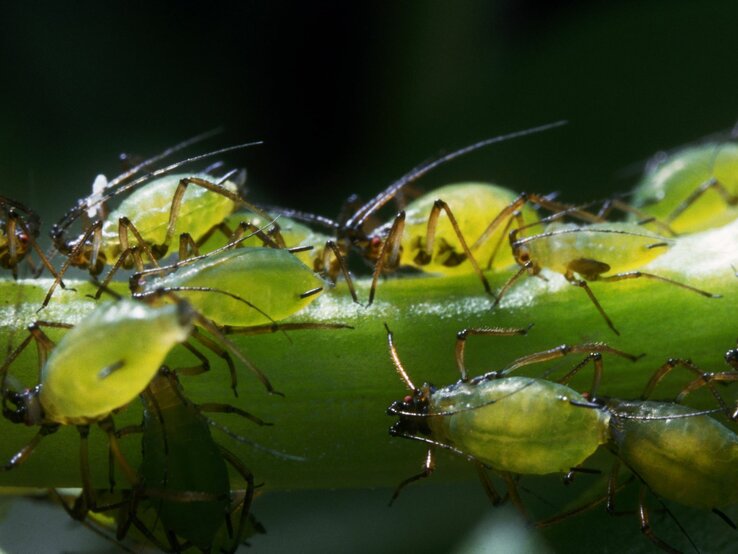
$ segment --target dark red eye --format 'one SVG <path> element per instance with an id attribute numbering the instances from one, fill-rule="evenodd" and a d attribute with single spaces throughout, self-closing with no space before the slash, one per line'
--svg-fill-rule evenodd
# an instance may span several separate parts
<path id="1" fill-rule="evenodd" d="M 22 232 L 21 232 L 16 234 L 16 238 L 21 245 L 23 246 L 27 246 L 30 241 L 29 237 L 26 233 Z"/>
<path id="2" fill-rule="evenodd" d="M 408 395 L 403 398 L 403 402 L 406 404 L 412 404 L 413 398 L 412 396 Z"/>
<path id="3" fill-rule="evenodd" d="M 373 237 L 370 242 L 370 243 L 373 248 L 375 248 L 379 247 L 382 243 L 382 239 L 378 237 Z"/>

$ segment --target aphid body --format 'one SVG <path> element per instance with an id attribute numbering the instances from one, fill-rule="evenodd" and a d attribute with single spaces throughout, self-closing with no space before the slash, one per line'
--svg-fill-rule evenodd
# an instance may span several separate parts
<path id="1" fill-rule="evenodd" d="M 688 415 L 696 413 L 694 409 L 680 404 L 650 401 L 626 401 L 611 399 L 604 404 L 611 415 L 609 427 L 612 447 L 619 458 L 657 495 L 693 507 L 712 509 L 738 504 L 738 435 L 712 417 L 705 415 Z"/>
<path id="2" fill-rule="evenodd" d="M 712 142 L 703 145 L 685 148 L 652 163 L 644 178 L 634 192 L 633 207 L 667 224 L 677 234 L 695 232 L 723 225 L 738 217 L 738 144 L 731 142 Z"/>
<path id="3" fill-rule="evenodd" d="M 106 417 L 114 410 L 130 402 L 146 387 L 171 349 L 188 338 L 192 327 L 192 309 L 185 302 L 156 308 L 131 300 L 122 300 L 101 305 L 70 330 L 53 349 L 42 369 L 40 385 L 25 395 L 31 403 L 28 407 L 28 415 L 37 415 L 40 408 L 44 421 L 62 424 L 87 424 Z"/>
<path id="4" fill-rule="evenodd" d="M 40 218 L 35 212 L 18 202 L 0 195 L 0 267 L 12 270 L 14 278 L 18 276 L 18 265 L 26 256 L 33 247 L 44 266 L 55 276 L 56 272 L 36 242 L 40 228 Z"/>
<path id="5" fill-rule="evenodd" d="M 232 546 L 226 551 L 231 552 L 237 548 L 253 495 L 253 479 L 250 472 L 228 451 L 213 440 L 208 423 L 197 407 L 187 399 L 174 373 L 163 367 L 141 396 L 144 408 L 142 444 L 142 462 L 139 470 L 142 491 L 157 514 L 156 524 L 162 526 L 171 542 L 176 545 L 176 538 L 172 534 L 193 544 L 204 551 L 209 551 L 219 530 L 225 523 L 231 511 L 231 488 L 226 459 L 237 468 L 247 482 L 248 487 Z"/>
<path id="6" fill-rule="evenodd" d="M 408 424 L 425 425 L 435 441 L 449 445 L 498 470 L 522 474 L 534 474 L 565 473 L 582 463 L 602 444 L 606 443 L 608 415 L 603 411 L 582 408 L 571 402 L 585 402 L 585 398 L 574 390 L 564 385 L 546 380 L 521 377 L 506 378 L 457 383 L 434 391 L 427 383 L 420 389 L 430 393 L 427 399 L 427 418 L 412 416 L 401 416 Z"/>
<path id="7" fill-rule="evenodd" d="M 490 266 L 491 259 L 502 239 L 506 237 L 504 225 L 500 225 L 478 243 L 474 242 L 480 237 L 493 219 L 515 201 L 519 194 L 497 185 L 482 183 L 460 183 L 441 187 L 412 201 L 405 209 L 405 228 L 401 240 L 398 264 L 418 267 L 426 271 L 446 274 L 471 273 L 475 271 L 459 242 L 449 218 L 445 217 L 439 218 L 435 231 L 435 243 L 431 252 L 427 243 L 428 219 L 437 200 L 442 198 L 454 215 L 460 232 L 469 242 L 469 247 L 480 266 L 487 269 L 505 268 L 515 263 L 509 249 L 502 247 Z M 523 222 L 528 223 L 538 220 L 531 207 L 523 206 Z M 381 236 L 389 231 L 390 224 L 375 230 L 372 235 Z"/>
<path id="8" fill-rule="evenodd" d="M 157 277 L 158 269 L 134 275 L 132 280 L 135 295 L 139 297 L 154 296 L 163 291 L 174 291 L 177 295 L 187 299 L 201 314 L 222 326 L 247 326 L 271 323 L 283 319 L 307 306 L 320 292 L 324 283 L 292 253 L 284 249 L 256 247 L 227 249 L 174 265 L 172 272 Z M 139 283 L 143 276 L 144 284 Z"/>

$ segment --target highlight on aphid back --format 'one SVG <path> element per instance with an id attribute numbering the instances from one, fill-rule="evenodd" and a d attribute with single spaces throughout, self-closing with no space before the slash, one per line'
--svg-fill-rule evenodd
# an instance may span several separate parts
<path id="1" fill-rule="evenodd" d="M 738 152 L 732 137 L 718 137 L 654 156 L 634 182 L 635 190 L 579 202 L 541 186 L 534 191 L 495 176 L 496 144 L 515 139 L 535 164 L 539 136 L 563 132 L 561 121 L 496 135 L 428 159 L 361 202 L 348 184 L 335 194 L 340 214 L 309 213 L 288 196 L 271 199 L 259 179 L 247 180 L 248 165 L 266 146 L 255 140 L 223 145 L 218 130 L 198 134 L 147 158 L 128 157 L 117 178 L 96 177 L 90 195 L 68 201 L 51 220 L 42 222 L 30 200 L 0 196 L 0 433 L 0 486 L 49 489 L 45 501 L 122 550 L 234 552 L 246 543 L 256 551 L 291 528 L 284 521 L 299 490 L 376 489 L 378 502 L 361 501 L 361 517 L 406 523 L 434 505 L 443 519 L 423 515 L 428 537 L 418 537 L 417 550 L 432 549 L 439 534 L 460 544 L 475 518 L 518 519 L 526 536 L 534 535 L 554 551 L 638 551 L 653 547 L 666 552 L 729 552 L 738 549 L 738 311 L 738 187 Z M 486 156 L 488 175 L 466 175 L 453 161 L 462 155 Z M 424 186 L 423 176 L 445 163 L 453 177 L 435 189 Z"/>

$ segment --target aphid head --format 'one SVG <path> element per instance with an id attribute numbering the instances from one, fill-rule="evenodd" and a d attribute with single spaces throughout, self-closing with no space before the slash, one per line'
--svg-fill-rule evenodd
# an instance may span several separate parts
<path id="1" fill-rule="evenodd" d="M 512 242 L 512 251 L 517 263 L 522 267 L 528 268 L 529 272 L 534 275 L 538 274 L 540 271 L 540 267 L 536 262 L 532 260 L 530 250 L 527 244 L 522 244 L 519 242 Z"/>
<path id="2" fill-rule="evenodd" d="M 3 396 L 3 416 L 10 421 L 14 423 L 22 423 L 31 426 L 40 424 L 43 420 L 43 410 L 39 400 L 40 384 L 32 389 L 21 392 L 9 391 L 4 391 Z M 9 404 L 13 404 L 12 408 Z"/>
<path id="3" fill-rule="evenodd" d="M 727 351 L 725 355 L 725 359 L 726 363 L 738 371 L 738 348 Z"/>
<path id="4" fill-rule="evenodd" d="M 433 385 L 426 383 L 420 388 L 407 395 L 401 400 L 393 402 L 387 410 L 387 414 L 391 416 L 397 416 L 400 418 L 389 430 L 390 435 L 394 436 L 423 435 L 430 435 L 431 431 L 428 422 L 429 398 L 436 390 Z"/>

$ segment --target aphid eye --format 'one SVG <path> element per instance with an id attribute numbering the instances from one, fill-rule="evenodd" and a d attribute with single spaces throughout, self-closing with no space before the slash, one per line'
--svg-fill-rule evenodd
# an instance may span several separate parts
<path id="1" fill-rule="evenodd" d="M 22 246 L 27 246 L 30 241 L 29 236 L 25 232 L 21 232 L 16 235 L 16 237 L 18 241 Z"/>
<path id="2" fill-rule="evenodd" d="M 381 246 L 382 241 L 381 238 L 377 237 L 373 237 L 370 242 L 371 247 L 373 248 L 377 248 L 380 246 Z"/>
<path id="3" fill-rule="evenodd" d="M 520 260 L 525 263 L 527 263 L 530 259 L 530 257 L 528 253 L 526 252 L 524 252 L 520 254 Z"/>
<path id="4" fill-rule="evenodd" d="M 410 405 L 413 401 L 413 397 L 409 395 L 408 395 L 403 398 L 403 403 Z"/>

